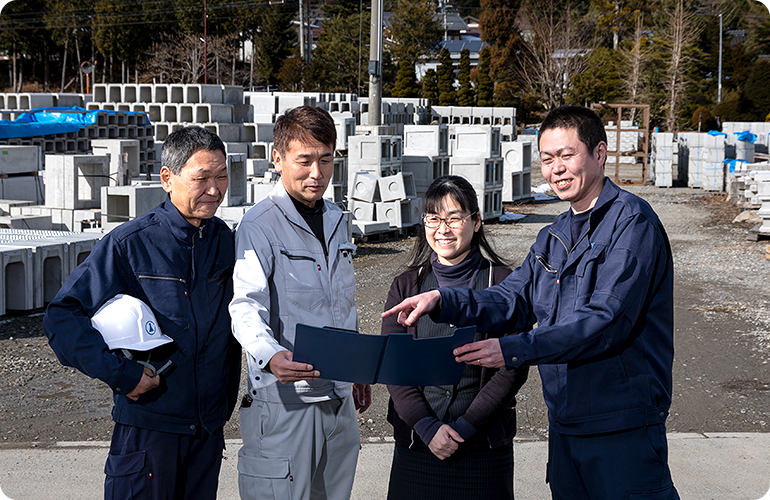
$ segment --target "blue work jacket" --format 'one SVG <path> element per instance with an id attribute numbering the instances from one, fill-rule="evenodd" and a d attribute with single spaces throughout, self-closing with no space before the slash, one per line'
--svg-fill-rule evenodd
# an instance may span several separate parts
<path id="1" fill-rule="evenodd" d="M 584 435 L 615 431 L 665 422 L 671 402 L 673 351 L 673 263 L 669 241 L 659 219 L 647 202 L 605 179 L 605 184 L 590 216 L 590 226 L 571 247 L 569 213 L 563 213 L 549 226 L 541 230 L 524 263 L 499 285 L 480 291 L 441 288 L 441 309 L 434 319 L 459 325 L 476 324 L 481 331 L 519 331 L 538 325 L 526 333 L 504 337 L 500 341 L 506 364 L 510 368 L 528 364 L 538 364 L 551 428 L 563 434 Z"/>
<path id="2" fill-rule="evenodd" d="M 229 227 L 217 218 L 208 219 L 199 229 L 186 221 L 168 198 L 164 203 L 132 221 L 122 224 L 104 237 L 88 257 L 72 274 L 47 309 L 43 324 L 51 346 L 62 364 L 76 368 L 88 376 L 102 380 L 112 388 L 114 396 L 113 418 L 115 422 L 158 431 L 181 434 L 194 434 L 202 424 L 209 432 L 224 424 L 231 414 L 237 398 L 240 369 L 241 349 L 230 333 L 230 318 L 227 307 L 232 297 L 232 272 L 234 264 L 234 237 Z M 147 392 L 134 401 L 126 397 L 141 380 L 143 366 L 109 349 L 98 331 L 91 326 L 90 318 L 104 302 L 119 293 L 134 296 L 149 305 L 155 315 L 162 333 L 172 338 L 175 342 L 153 349 L 150 363 L 160 368 L 169 358 L 174 365 L 161 375 L 159 387 Z"/>

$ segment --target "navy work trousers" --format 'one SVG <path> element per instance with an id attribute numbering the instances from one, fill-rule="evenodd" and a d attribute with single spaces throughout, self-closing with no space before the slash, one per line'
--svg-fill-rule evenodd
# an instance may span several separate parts
<path id="1" fill-rule="evenodd" d="M 547 468 L 547 477 L 554 500 L 616 500 L 620 499 L 659 500 L 678 500 L 679 496 L 673 484 L 667 459 L 668 449 L 664 425 L 660 424 L 604 434 L 583 436 L 563 435 L 549 429 L 549 456 Z"/>
<path id="2" fill-rule="evenodd" d="M 223 429 L 218 427 L 212 434 L 200 429 L 195 435 L 183 435 L 150 430 L 116 423 L 113 434 L 108 458 L 105 467 L 105 500 L 143 499 L 156 500 L 216 499 L 219 475 L 224 446 Z"/>

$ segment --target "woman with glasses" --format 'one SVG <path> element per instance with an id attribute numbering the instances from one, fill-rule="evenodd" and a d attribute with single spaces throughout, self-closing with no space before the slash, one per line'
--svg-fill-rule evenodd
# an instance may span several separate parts
<path id="1" fill-rule="evenodd" d="M 394 426 L 395 447 L 387 498 L 392 500 L 467 499 L 513 499 L 513 454 L 512 439 L 516 432 L 515 395 L 526 380 L 529 369 L 499 370 L 467 365 L 459 385 L 419 387 L 387 386 L 391 396 L 387 420 Z M 445 176 L 435 180 L 425 193 L 422 223 L 406 271 L 394 279 L 385 306 L 386 311 L 406 298 L 437 287 L 459 287 L 481 289 L 500 283 L 511 271 L 493 250 L 485 237 L 475 190 L 466 179 L 456 176 Z M 451 335 L 454 329 L 451 325 L 434 323 L 428 316 L 421 318 L 415 327 L 405 327 L 399 324 L 395 315 L 383 319 L 381 334 L 409 332 L 418 339 Z M 479 332 L 476 341 L 496 336 Z"/>

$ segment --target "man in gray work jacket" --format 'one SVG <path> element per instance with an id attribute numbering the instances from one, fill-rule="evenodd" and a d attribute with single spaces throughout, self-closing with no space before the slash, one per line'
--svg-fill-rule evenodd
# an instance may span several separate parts
<path id="1" fill-rule="evenodd" d="M 60 361 L 108 384 L 113 389 L 115 427 L 105 469 L 105 498 L 215 499 L 224 444 L 223 425 L 234 409 L 239 384 L 241 349 L 231 334 L 227 306 L 232 296 L 232 272 L 234 261 L 234 241 L 231 229 L 214 215 L 229 185 L 224 145 L 214 132 L 191 126 L 170 134 L 163 143 L 160 178 L 169 199 L 145 214 L 112 230 L 102 239 L 86 260 L 74 271 L 47 309 L 43 324 L 50 343 Z M 100 306 L 118 294 L 129 295 L 147 304 L 156 318 L 161 333 L 174 341 L 151 350 L 152 369 L 109 349 L 100 332 L 89 321 Z M 154 371 L 170 361 L 172 366 L 157 376 Z"/>
<path id="2" fill-rule="evenodd" d="M 355 409 L 363 411 L 370 405 L 370 386 L 324 379 L 312 366 L 292 361 L 296 324 L 357 330 L 358 323 L 354 300 L 355 280 L 352 261 L 355 247 L 350 241 L 342 210 L 322 197 L 332 177 L 336 128 L 330 115 L 320 108 L 298 107 L 279 117 L 274 128 L 274 164 L 282 179 L 269 195 L 245 214 L 236 232 L 236 261 L 234 277 L 234 297 L 230 305 L 233 333 L 247 353 L 249 391 L 240 410 L 240 426 L 243 442 L 239 455 L 239 488 L 242 499 L 344 500 L 350 497 L 360 442 Z"/>
<path id="3" fill-rule="evenodd" d="M 475 324 L 483 331 L 523 331 L 537 324 L 537 328 L 519 334 L 468 344 L 455 350 L 458 361 L 496 368 L 539 364 L 545 400 L 549 410 L 549 457 L 547 476 L 554 499 L 574 500 L 636 498 L 668 500 L 679 498 L 668 469 L 665 424 L 671 402 L 673 351 L 673 266 L 671 249 L 663 225 L 647 202 L 619 188 L 603 175 L 607 152 L 606 135 L 601 118 L 585 107 L 565 106 L 551 111 L 540 126 L 539 143 L 543 176 L 560 199 L 570 202 L 570 209 L 541 231 L 524 262 L 499 285 L 480 291 L 461 289 L 437 289 L 407 300 L 383 314 L 399 314 L 399 321 L 410 326 L 421 315 L 429 312 L 435 321 L 460 325 Z"/>

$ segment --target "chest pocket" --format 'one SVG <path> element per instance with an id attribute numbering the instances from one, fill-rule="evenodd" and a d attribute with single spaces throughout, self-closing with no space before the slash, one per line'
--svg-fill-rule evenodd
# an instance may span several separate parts
<path id="1" fill-rule="evenodd" d="M 322 268 L 315 256 L 304 252 L 282 249 L 280 253 L 280 268 L 283 278 L 288 301 L 304 310 L 311 311 L 319 307 L 325 301 L 322 279 Z"/>
<path id="2" fill-rule="evenodd" d="M 556 310 L 556 302 L 559 285 L 558 281 L 563 261 L 559 259 L 554 260 L 547 254 L 537 255 L 536 253 L 534 256 L 536 262 L 533 266 L 534 273 L 533 280 L 533 285 L 534 289 L 532 306 L 539 324 L 545 324 L 549 318 L 553 315 Z"/>
<path id="3" fill-rule="evenodd" d="M 604 262 L 605 258 L 606 245 L 602 243 L 594 243 L 592 248 L 589 249 L 577 265 L 575 272 L 576 277 L 581 278 L 591 278 L 596 275 L 599 266 Z"/>
<path id="4" fill-rule="evenodd" d="M 352 243 L 341 243 L 338 248 L 337 258 L 334 264 L 333 275 L 335 282 L 335 286 L 339 287 L 341 294 L 345 300 L 352 304 L 354 303 L 355 283 L 355 279 L 353 263 L 353 257 L 357 247 Z"/>
<path id="5" fill-rule="evenodd" d="M 178 324 L 187 321 L 187 315 L 188 310 L 185 293 L 189 285 L 188 281 L 182 278 L 170 276 L 163 276 L 147 274 L 137 274 L 136 278 L 142 290 L 147 298 L 147 302 L 155 309 L 156 315 L 159 314 Z"/>

